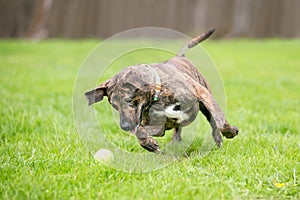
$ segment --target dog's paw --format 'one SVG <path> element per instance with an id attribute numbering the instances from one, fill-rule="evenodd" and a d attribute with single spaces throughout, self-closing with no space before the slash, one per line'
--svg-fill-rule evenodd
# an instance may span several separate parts
<path id="1" fill-rule="evenodd" d="M 224 136 L 229 139 L 233 138 L 237 135 L 238 135 L 239 130 L 238 129 L 238 128 L 234 126 L 230 126 L 229 124 L 225 124 L 223 129 L 221 131 L 223 136 Z"/>
<path id="2" fill-rule="evenodd" d="M 147 138 L 139 139 L 139 142 L 142 147 L 151 152 L 159 153 L 160 151 L 157 141 L 155 139 L 148 137 L 150 138 Z"/>
<path id="3" fill-rule="evenodd" d="M 222 137 L 219 131 L 217 130 L 216 129 L 213 133 L 213 137 L 215 142 L 218 147 L 221 147 L 223 142 L 222 139 Z"/>

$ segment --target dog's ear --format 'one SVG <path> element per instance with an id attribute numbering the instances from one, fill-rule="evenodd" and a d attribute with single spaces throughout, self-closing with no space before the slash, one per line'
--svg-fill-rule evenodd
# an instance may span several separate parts
<path id="1" fill-rule="evenodd" d="M 104 96 L 107 96 L 107 92 L 108 84 L 110 80 L 106 81 L 106 82 L 101 84 L 100 86 L 93 90 L 86 92 L 85 95 L 87 97 L 88 101 L 88 105 L 91 105 L 100 101 L 102 101 Z"/>

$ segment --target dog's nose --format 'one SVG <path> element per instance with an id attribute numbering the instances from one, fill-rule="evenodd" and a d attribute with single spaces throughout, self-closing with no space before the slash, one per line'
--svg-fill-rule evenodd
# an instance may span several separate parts
<path id="1" fill-rule="evenodd" d="M 130 129 L 130 124 L 127 122 L 122 122 L 120 125 L 123 130 L 125 131 L 129 131 Z"/>

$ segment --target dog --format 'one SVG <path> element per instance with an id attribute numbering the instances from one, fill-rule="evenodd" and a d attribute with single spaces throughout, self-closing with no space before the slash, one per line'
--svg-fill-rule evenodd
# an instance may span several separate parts
<path id="1" fill-rule="evenodd" d="M 120 118 L 120 127 L 125 131 L 129 131 L 135 135 L 142 147 L 151 152 L 160 152 L 159 146 L 156 140 L 150 136 L 163 137 L 166 130 L 174 129 L 173 138 L 173 142 L 181 141 L 181 133 L 182 127 L 186 126 L 194 121 L 199 111 L 203 113 L 210 124 L 212 129 L 212 133 L 215 143 L 220 147 L 222 143 L 222 137 L 220 133 L 227 138 L 232 138 L 238 135 L 238 128 L 229 124 L 225 118 L 224 114 L 213 97 L 208 83 L 205 79 L 192 63 L 185 56 L 185 52 L 199 43 L 210 37 L 215 30 L 211 30 L 193 39 L 181 48 L 176 56 L 162 63 L 143 64 L 127 67 L 110 79 L 101 84 L 96 88 L 85 93 L 89 105 L 102 101 L 104 96 L 108 97 L 108 100 L 112 107 L 119 112 Z"/>

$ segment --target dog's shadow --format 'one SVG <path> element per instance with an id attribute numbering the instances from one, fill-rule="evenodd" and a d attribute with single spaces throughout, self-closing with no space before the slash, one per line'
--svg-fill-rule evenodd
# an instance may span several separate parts
<path id="1" fill-rule="evenodd" d="M 201 157 L 205 156 L 211 152 L 216 151 L 220 149 L 219 147 L 215 145 L 214 141 L 209 137 L 210 138 L 205 137 L 207 138 L 195 138 L 194 140 L 189 147 L 190 148 L 187 148 L 183 156 L 188 157 L 194 156 Z"/>

